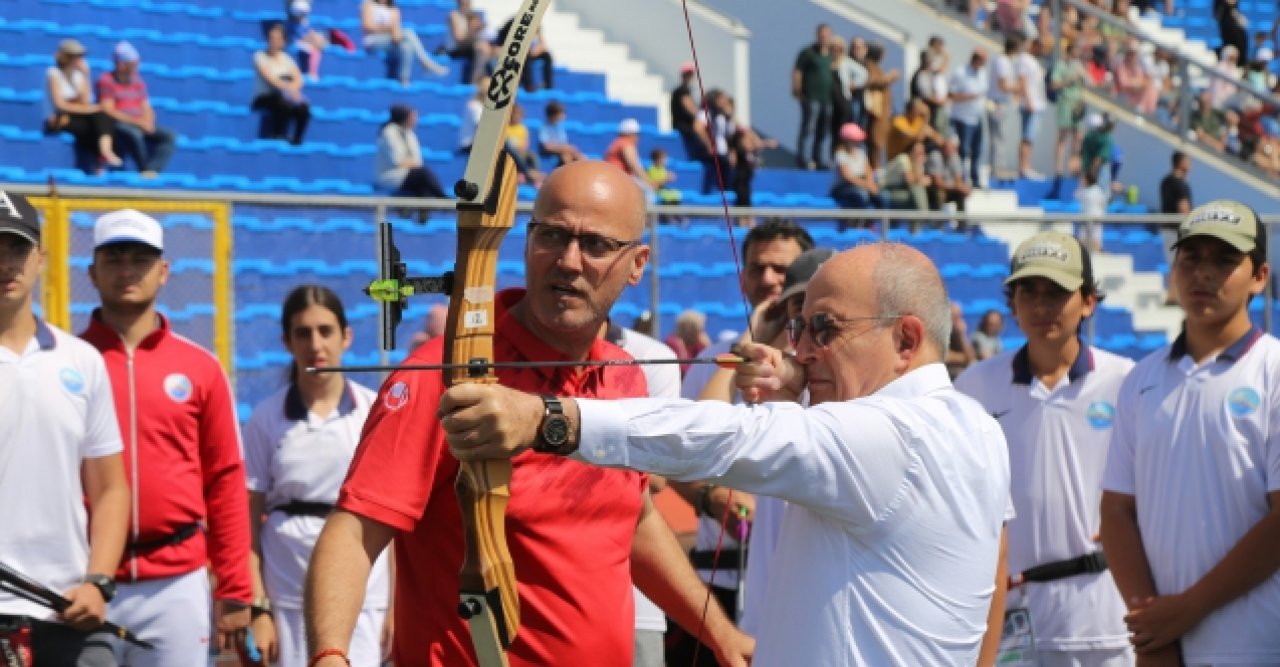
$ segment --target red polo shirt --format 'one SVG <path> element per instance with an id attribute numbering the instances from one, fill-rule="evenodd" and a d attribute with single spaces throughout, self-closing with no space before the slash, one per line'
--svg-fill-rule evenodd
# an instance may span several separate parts
<path id="1" fill-rule="evenodd" d="M 631 664 L 634 621 L 630 554 L 647 478 L 640 473 L 598 468 L 559 457 L 527 451 L 514 458 L 505 530 L 518 581 L 521 626 L 509 652 L 511 666 Z M 396 538 L 395 642 L 393 658 L 396 665 L 453 667 L 476 664 L 469 631 L 458 613 L 458 577 L 463 558 L 462 522 L 453 484 L 460 466 L 450 453 L 434 412 L 443 388 L 440 372 L 397 371 L 386 380 L 371 411 L 337 506 L 402 531 Z M 598 398 L 643 397 L 648 391 L 640 368 L 630 367 L 499 370 L 502 385 L 535 393 Z M 506 311 L 525 295 L 522 289 L 499 293 L 494 351 L 496 361 L 530 361 L 564 359 Z M 405 363 L 431 364 L 442 360 L 442 338 L 420 346 Z M 630 359 L 621 349 L 601 339 L 590 350 L 590 359 Z"/>

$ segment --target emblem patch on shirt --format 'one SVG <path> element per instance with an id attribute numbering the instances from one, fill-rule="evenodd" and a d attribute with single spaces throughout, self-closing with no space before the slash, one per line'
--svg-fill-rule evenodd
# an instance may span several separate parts
<path id="1" fill-rule="evenodd" d="M 164 381 L 164 388 L 165 392 L 170 399 L 179 403 L 185 402 L 191 397 L 193 387 L 191 382 L 187 376 L 181 373 L 175 373 L 167 376 Z"/>
<path id="2" fill-rule="evenodd" d="M 1227 398 L 1227 406 L 1233 417 L 1240 418 L 1248 417 L 1258 411 L 1261 404 L 1261 397 L 1258 391 L 1250 387 L 1244 387 L 1232 391 Z"/>
<path id="3" fill-rule="evenodd" d="M 391 410 L 398 410 L 408 403 L 410 396 L 410 391 L 408 385 L 403 381 L 399 381 L 391 386 L 386 393 L 384 400 L 384 405 Z"/>
<path id="4" fill-rule="evenodd" d="M 74 395 L 81 395 L 85 389 L 85 382 L 83 377 L 80 372 L 72 368 L 64 368 L 59 373 L 59 379 L 65 390 Z"/>
<path id="5" fill-rule="evenodd" d="M 1086 411 L 1086 420 L 1093 429 L 1098 430 L 1104 430 L 1112 427 L 1116 411 L 1114 406 L 1110 403 L 1105 401 L 1095 401 L 1089 405 Z"/>

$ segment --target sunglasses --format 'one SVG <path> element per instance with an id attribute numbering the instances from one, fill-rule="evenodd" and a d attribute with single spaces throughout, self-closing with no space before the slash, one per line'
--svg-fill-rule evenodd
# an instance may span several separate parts
<path id="1" fill-rule="evenodd" d="M 613 255 L 626 248 L 639 244 L 639 240 L 626 241 L 595 233 L 574 233 L 564 227 L 535 221 L 527 224 L 528 239 L 534 249 L 549 252 L 560 252 L 566 249 L 571 241 L 576 241 L 581 252 L 588 257 L 595 259 L 602 259 Z"/>
<path id="2" fill-rule="evenodd" d="M 845 318 L 837 318 L 824 313 L 818 313 L 806 320 L 802 317 L 790 318 L 785 326 L 791 346 L 798 346 L 803 334 L 807 330 L 815 346 L 819 348 L 825 348 L 829 346 L 844 325 L 859 321 L 890 321 L 900 319 L 901 315 L 889 316 L 869 316 Z"/>

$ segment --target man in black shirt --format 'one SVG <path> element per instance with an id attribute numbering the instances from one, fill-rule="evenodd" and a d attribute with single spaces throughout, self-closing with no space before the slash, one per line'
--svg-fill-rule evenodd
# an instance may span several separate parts
<path id="1" fill-rule="evenodd" d="M 1172 171 L 1161 180 L 1160 187 L 1161 213 L 1174 214 L 1184 217 L 1192 210 L 1192 193 L 1187 179 L 1191 166 L 1190 157 L 1181 151 L 1174 151 L 1171 159 Z M 1177 238 L 1178 222 L 1155 226 L 1159 229 L 1151 229 L 1152 233 L 1160 233 L 1167 264 L 1172 267 L 1174 252 L 1172 248 Z M 1166 301 L 1167 305 L 1174 305 L 1178 302 L 1173 282 L 1169 280 Z"/>
<path id="2" fill-rule="evenodd" d="M 832 33 L 828 25 L 820 24 L 817 29 L 816 41 L 802 50 L 797 56 L 792 74 L 792 94 L 800 103 L 802 116 L 796 148 L 797 163 L 801 168 L 826 169 L 826 155 L 822 148 L 830 133 L 830 120 L 833 108 L 832 97 L 834 82 L 828 50 Z M 812 141 L 811 153 L 806 157 L 806 147 L 811 137 Z"/>
<path id="3" fill-rule="evenodd" d="M 688 159 L 702 161 L 709 157 L 706 148 L 706 141 L 700 136 L 695 127 L 695 121 L 698 111 L 692 92 L 692 82 L 696 71 L 692 62 L 682 64 L 680 83 L 672 92 L 669 103 L 672 127 L 681 136 Z"/>

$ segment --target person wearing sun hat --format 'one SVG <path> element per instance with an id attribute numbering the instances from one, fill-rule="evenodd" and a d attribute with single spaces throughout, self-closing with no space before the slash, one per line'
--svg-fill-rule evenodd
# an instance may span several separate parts
<path id="1" fill-rule="evenodd" d="M 46 70 L 46 95 L 48 106 L 44 130 L 48 133 L 66 132 L 74 136 L 78 154 L 96 156 L 96 161 L 86 169 L 91 173 L 98 173 L 102 166 L 118 167 L 124 164 L 114 150 L 114 121 L 98 104 L 94 103 L 89 81 L 89 69 L 84 60 L 87 50 L 79 40 L 69 38 L 61 41 L 55 56 L 55 64 Z"/>
<path id="2" fill-rule="evenodd" d="M 1276 664 L 1280 658 L 1280 563 L 1275 556 L 1280 539 L 1280 418 L 1280 342 L 1252 323 L 1248 306 L 1270 280 L 1266 229 L 1255 210 L 1237 201 L 1217 200 L 1193 209 L 1179 225 L 1171 274 L 1186 318 L 1180 336 L 1139 362 L 1121 389 L 1104 482 L 1101 538 L 1122 597 L 1130 606 L 1126 622 L 1138 654 L 1189 664 Z"/>
<path id="3" fill-rule="evenodd" d="M 1125 608 L 1095 540 L 1108 438 L 1115 419 L 1117 394 L 1134 362 L 1084 343 L 1079 331 L 1102 299 L 1088 250 L 1070 235 L 1044 231 L 1024 241 L 1014 251 L 1004 289 L 1008 305 L 1027 342 L 1018 350 L 1001 353 L 967 368 L 956 380 L 957 389 L 979 401 L 1000 424 L 1008 445 L 1015 516 L 1008 524 L 1007 569 L 1011 573 L 1005 616 L 1023 616 L 1029 623 L 1006 623 L 1006 627 L 1029 628 L 1040 665 L 1131 665 L 1133 659 L 1124 622 Z"/>
<path id="4" fill-rule="evenodd" d="M 107 372 L 99 354 L 89 345 L 38 317 L 32 308 L 35 286 L 45 262 L 39 217 L 35 208 L 20 194 L 0 189 L 0 425 L 0 563 L 67 597 L 71 605 L 59 614 L 0 589 L 0 624 L 8 629 L 27 627 L 34 664 L 104 667 L 117 665 L 101 626 L 115 587 L 112 577 L 120 560 L 128 522 L 129 492 L 121 455 L 122 443 Z M 12 664 L 5 656 L 15 647 L 0 642 L 0 662 Z"/>

